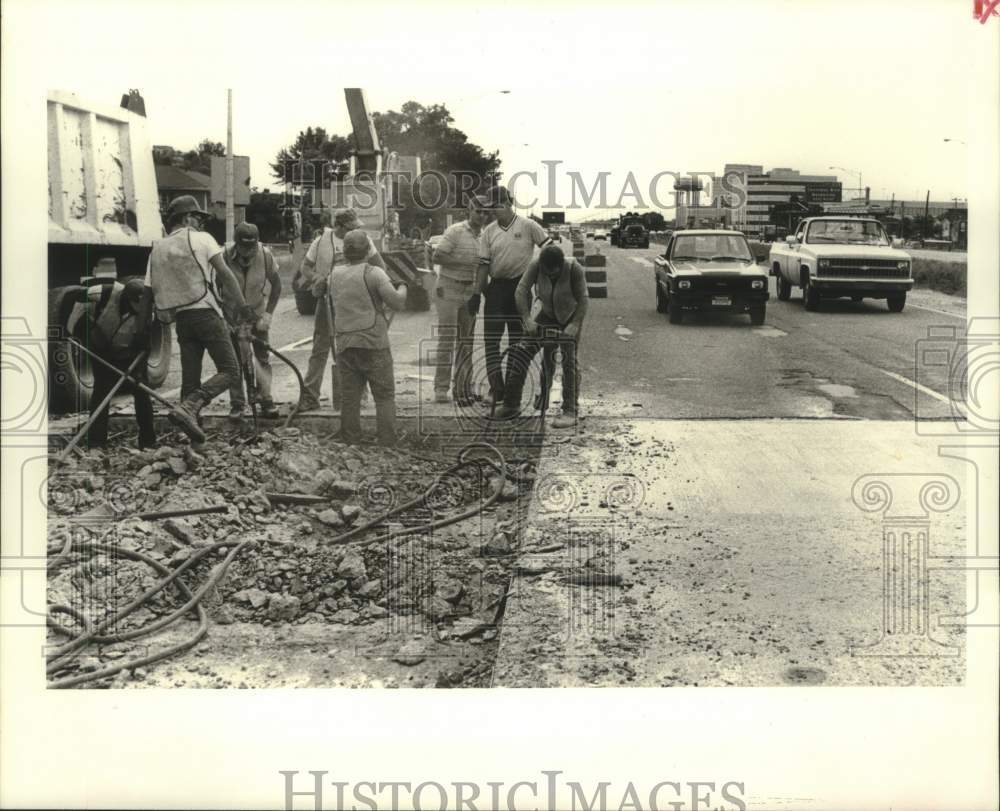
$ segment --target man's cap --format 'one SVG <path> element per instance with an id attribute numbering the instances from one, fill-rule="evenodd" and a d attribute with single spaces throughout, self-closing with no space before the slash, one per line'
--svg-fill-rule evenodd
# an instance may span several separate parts
<path id="1" fill-rule="evenodd" d="M 234 227 L 234 240 L 236 244 L 241 244 L 249 245 L 256 244 L 259 240 L 259 232 L 258 228 L 255 224 L 247 222 L 242 222 Z"/>
<path id="2" fill-rule="evenodd" d="M 181 195 L 170 202 L 167 213 L 168 219 L 185 214 L 193 213 L 208 217 L 209 213 L 201 209 L 193 196 L 189 195 Z"/>
<path id="3" fill-rule="evenodd" d="M 501 207 L 511 205 L 513 201 L 513 197 L 507 188 L 502 186 L 497 186 L 490 190 L 487 195 L 488 203 L 489 207 Z"/>
<path id="4" fill-rule="evenodd" d="M 555 245 L 549 245 L 542 249 L 539 255 L 539 260 L 540 266 L 549 269 L 562 268 L 565 261 L 565 257 L 562 249 Z"/>
<path id="5" fill-rule="evenodd" d="M 366 232 L 356 229 L 349 232 L 344 236 L 343 243 L 343 250 L 345 255 L 349 258 L 363 259 L 367 256 L 369 249 L 369 238 Z"/>
<path id="6" fill-rule="evenodd" d="M 360 220 L 356 211 L 352 208 L 348 208 L 340 211 L 336 214 L 333 221 L 335 226 L 345 227 L 352 225 Z"/>
<path id="7" fill-rule="evenodd" d="M 145 287 L 145 283 L 143 279 L 133 278 L 125 283 L 123 293 L 128 299 L 134 302 L 138 302 L 144 294 Z"/>

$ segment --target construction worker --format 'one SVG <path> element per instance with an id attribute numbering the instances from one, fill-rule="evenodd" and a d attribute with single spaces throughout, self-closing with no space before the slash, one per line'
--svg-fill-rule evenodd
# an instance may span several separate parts
<path id="1" fill-rule="evenodd" d="M 242 222 L 234 228 L 234 243 L 225 250 L 224 257 L 226 264 L 233 270 L 247 303 L 258 317 L 251 334 L 265 343 L 269 343 L 269 329 L 274 311 L 280 298 L 281 282 L 277 272 L 275 259 L 269 248 L 259 244 L 259 232 L 257 226 L 248 222 Z M 253 350 L 256 361 L 256 374 L 258 414 L 266 418 L 277 418 L 279 414 L 273 402 L 271 390 L 272 375 L 268 349 L 254 342 Z M 229 419 L 237 421 L 242 418 L 246 397 L 244 385 L 230 386 L 229 394 L 231 407 Z"/>
<path id="2" fill-rule="evenodd" d="M 334 347 L 332 337 L 333 303 L 329 296 L 328 282 L 330 273 L 338 260 L 343 261 L 342 242 L 347 232 L 361 228 L 361 223 L 355 210 L 349 208 L 338 212 L 332 221 L 332 228 L 328 224 L 310 245 L 302 264 L 303 283 L 307 285 L 319 300 L 316 310 L 312 348 L 304 381 L 306 389 L 298 405 L 298 411 L 312 411 L 319 408 L 321 386 L 327 362 Z M 384 270 L 385 265 L 374 244 L 369 237 L 367 262 Z M 338 401 L 340 388 L 334 367 L 332 383 L 333 406 L 336 411 L 340 405 Z M 324 216 L 329 223 L 329 212 Z"/>
<path id="3" fill-rule="evenodd" d="M 571 427 L 576 424 L 579 381 L 577 354 L 579 335 L 589 302 L 584 268 L 574 259 L 567 260 L 559 246 L 551 245 L 544 248 L 521 278 L 515 293 L 517 308 L 523 319 L 526 336 L 512 349 L 504 404 L 496 413 L 496 419 L 508 419 L 519 415 L 523 384 L 532 360 L 540 349 L 544 349 L 543 365 L 548 372 L 540 398 L 547 398 L 555 352 L 558 347 L 562 358 L 562 414 L 554 420 L 553 427 Z M 533 287 L 542 310 L 535 317 L 531 316 Z"/>
<path id="4" fill-rule="evenodd" d="M 470 405 L 475 399 L 471 377 L 472 363 L 472 343 L 475 330 L 476 314 L 469 311 L 466 305 L 475 288 L 479 263 L 479 242 L 483 227 L 488 223 L 490 216 L 487 197 L 477 197 L 470 200 L 467 220 L 454 224 L 447 229 L 433 252 L 433 262 L 441 267 L 437 286 L 438 338 L 435 377 L 435 401 L 449 402 L 448 389 L 451 384 L 455 402 L 462 406 Z"/>
<path id="5" fill-rule="evenodd" d="M 75 332 L 87 347 L 113 365 L 124 371 L 131 367 L 139 353 L 145 348 L 143 335 L 149 331 L 149 325 L 140 328 L 139 315 L 145 286 L 141 279 L 131 279 L 123 285 L 112 276 L 80 290 L 75 299 L 84 306 L 83 320 Z M 86 434 L 86 442 L 90 448 L 105 448 L 107 441 L 109 404 L 105 404 L 98 415 L 97 410 L 118 381 L 118 374 L 97 362 L 91 365 L 93 376 L 93 389 L 91 397 L 91 416 L 93 420 Z M 127 381 L 120 390 L 132 392 L 138 432 L 138 448 L 142 450 L 156 447 L 157 441 L 152 403 L 149 395 Z M 132 371 L 131 376 L 140 382 L 145 382 L 147 366 L 143 361 Z"/>
<path id="6" fill-rule="evenodd" d="M 495 187 L 489 195 L 490 204 L 497 218 L 484 228 L 480 241 L 480 266 L 474 293 L 467 302 L 469 314 L 479 313 L 481 294 L 485 293 L 485 302 L 483 330 L 487 370 L 491 395 L 496 403 L 504 400 L 504 378 L 500 362 L 500 342 L 506 330 L 509 347 L 513 347 L 522 336 L 521 318 L 515 300 L 515 289 L 533 257 L 535 246 L 543 246 L 550 242 L 547 232 L 536 221 L 518 216 L 512 209 L 513 198 L 505 187 Z M 506 369 L 510 369 L 509 355 Z"/>
<path id="7" fill-rule="evenodd" d="M 341 438 L 347 442 L 359 442 L 361 438 L 360 410 L 362 393 L 366 385 L 370 386 L 375 404 L 378 441 L 380 445 L 391 446 L 396 442 L 395 417 L 395 380 L 385 307 L 400 310 L 405 307 L 407 298 L 405 286 L 394 288 L 385 270 L 371 263 L 371 242 L 366 232 L 354 230 L 343 236 L 343 261 L 332 268 L 329 281 L 330 291 L 336 306 L 335 336 L 342 391 Z"/>
<path id="8" fill-rule="evenodd" d="M 199 207 L 193 196 L 183 195 L 170 202 L 166 218 L 168 236 L 154 243 L 148 264 L 139 324 L 146 324 L 145 315 L 154 306 L 161 321 L 175 321 L 182 368 L 181 404 L 169 414 L 169 419 L 191 433 L 198 434 L 198 415 L 207 403 L 240 381 L 240 368 L 226 321 L 236 324 L 256 322 L 257 316 L 247 304 L 235 275 L 225 262 L 223 250 L 211 235 L 203 231 L 204 221 L 209 215 Z M 206 349 L 216 367 L 216 373 L 204 383 L 201 379 L 202 363 Z"/>

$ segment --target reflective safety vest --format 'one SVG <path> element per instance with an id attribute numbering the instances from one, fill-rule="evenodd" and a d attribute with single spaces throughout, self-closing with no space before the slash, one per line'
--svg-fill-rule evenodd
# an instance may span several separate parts
<path id="1" fill-rule="evenodd" d="M 87 301 L 91 316 L 110 347 L 111 355 L 116 356 L 128 355 L 139 326 L 137 317 L 132 311 L 124 309 L 124 285 L 116 281 L 113 285 L 99 284 L 87 288 Z M 107 295 L 105 304 L 100 304 Z"/>
<path id="2" fill-rule="evenodd" d="M 150 260 L 150 275 L 157 315 L 160 320 L 168 323 L 175 320 L 177 308 L 193 305 L 211 294 L 221 308 L 221 299 L 211 283 L 208 269 L 202 267 L 194 253 L 190 238 L 190 229 L 183 228 L 153 244 Z"/>
<path id="3" fill-rule="evenodd" d="M 337 248 L 334 241 L 335 237 L 332 229 L 323 232 L 319 239 L 316 256 L 315 271 L 318 275 L 324 276 L 331 271 L 336 261 Z"/>
<path id="4" fill-rule="evenodd" d="M 382 307 L 377 303 L 369 282 L 369 274 L 373 267 L 366 265 L 338 266 L 330 277 L 330 290 L 336 309 L 335 332 L 338 337 L 350 334 L 366 334 L 377 340 L 388 340 L 387 318 Z"/>
<path id="5" fill-rule="evenodd" d="M 266 276 L 273 270 L 274 257 L 265 246 L 259 246 L 253 258 L 248 266 L 242 264 L 235 246 L 228 246 L 225 252 L 225 260 L 228 266 L 233 270 L 247 303 L 258 316 L 264 314 L 271 289 L 271 285 Z"/>

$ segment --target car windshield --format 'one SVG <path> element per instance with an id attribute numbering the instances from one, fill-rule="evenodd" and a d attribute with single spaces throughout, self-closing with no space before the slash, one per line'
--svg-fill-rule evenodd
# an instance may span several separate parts
<path id="1" fill-rule="evenodd" d="M 857 244 L 886 246 L 890 244 L 887 236 L 879 223 L 870 221 L 848 220 L 814 221 L 809 227 L 807 232 L 806 241 L 812 244 Z"/>
<path id="2" fill-rule="evenodd" d="M 708 261 L 736 260 L 749 262 L 754 261 L 744 236 L 729 234 L 703 234 L 701 235 L 679 235 L 675 237 L 672 255 L 673 259 L 698 259 Z"/>

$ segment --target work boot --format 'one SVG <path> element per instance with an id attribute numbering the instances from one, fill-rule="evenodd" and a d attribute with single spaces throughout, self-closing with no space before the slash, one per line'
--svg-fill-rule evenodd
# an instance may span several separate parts
<path id="1" fill-rule="evenodd" d="M 239 424 L 242 420 L 244 407 L 242 403 L 232 403 L 227 419 L 231 423 Z"/>
<path id="2" fill-rule="evenodd" d="M 504 404 L 503 403 L 495 412 L 492 418 L 493 420 L 502 421 L 514 419 L 521 415 L 520 409 Z"/>
<path id="3" fill-rule="evenodd" d="M 168 413 L 168 420 L 182 430 L 191 438 L 192 442 L 201 443 L 206 442 L 206 437 L 199 424 L 198 418 L 201 410 L 208 401 L 201 392 L 194 392 Z"/>
<path id="4" fill-rule="evenodd" d="M 263 400 L 258 405 L 258 413 L 260 417 L 267 419 L 275 419 L 281 415 L 272 400 Z"/>
<path id="5" fill-rule="evenodd" d="M 564 410 L 559 416 L 554 419 L 552 424 L 554 428 L 570 428 L 576 426 L 577 418 L 576 412 Z"/>
<path id="6" fill-rule="evenodd" d="M 319 401 L 312 398 L 301 398 L 298 403 L 297 408 L 297 412 L 307 412 L 319 410 L 320 406 Z"/>
<path id="7" fill-rule="evenodd" d="M 449 395 L 447 389 L 437 389 L 435 392 L 435 396 L 434 401 L 437 403 L 448 403 L 450 400 Z"/>

